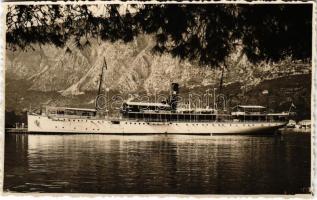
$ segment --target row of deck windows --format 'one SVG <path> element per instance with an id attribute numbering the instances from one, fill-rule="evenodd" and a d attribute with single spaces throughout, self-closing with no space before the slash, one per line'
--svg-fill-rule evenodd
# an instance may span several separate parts
<path id="1" fill-rule="evenodd" d="M 126 124 L 142 125 L 140 124 L 146 125 L 144 124 L 150 125 L 149 123 L 130 123 L 132 122 L 128 123 L 126 121 L 125 125 Z M 211 124 L 210 126 L 225 126 L 227 125 L 232 126 L 232 124 Z M 210 125 L 208 124 L 192 124 L 192 126 L 197 126 L 199 125 L 204 126 L 208 126 Z M 255 124 L 241 124 L 244 126 L 255 126 Z M 165 124 L 169 126 L 169 125 L 173 125 L 171 124 Z M 191 124 L 186 124 L 186 126 L 188 126 Z M 238 127 L 238 124 L 234 125 L 237 127 Z M 264 126 L 264 124 L 261 124 L 261 126 Z M 151 125 L 155 125 L 156 124 L 151 124 Z M 58 128 L 56 125 L 55 128 Z M 95 129 L 92 129 L 92 130 L 96 130 Z M 76 129 L 76 127 L 73 128 Z M 179 124 L 174 124 L 177 125 Z M 96 129 L 97 130 L 98 130 L 100 129 Z M 64 128 L 63 126 L 62 128 Z M 86 129 L 87 131 L 87 128 Z"/>
<path id="2" fill-rule="evenodd" d="M 88 120 L 79 119 L 68 119 L 69 122 L 88 122 Z M 92 123 L 107 123 L 107 121 L 101 120 L 89 120 Z M 164 121 L 156 120 L 158 121 L 152 120 L 154 121 L 151 121 L 143 123 L 144 124 L 149 124 L 149 122 L 165 122 L 165 123 L 169 121 Z M 257 122 L 257 119 L 256 121 L 252 120 L 242 120 L 240 121 L 236 121 L 239 122 Z M 201 122 L 206 122 L 206 121 L 211 122 L 218 122 L 220 121 L 214 120 L 210 120 L 212 121 L 206 120 L 201 120 Z M 57 121 L 63 120 L 61 121 L 66 121 L 66 119 L 64 118 L 60 119 Z M 276 120 L 269 120 L 266 122 L 273 122 Z M 193 122 L 200 122 L 200 121 L 193 120 Z M 192 121 L 190 120 L 185 120 L 188 121 Z M 282 120 L 278 120 L 276 121 L 280 121 Z M 130 124 L 132 124 L 131 121 Z M 141 124 L 140 122 L 139 124 Z M 127 122 L 126 123 L 127 125 Z M 176 124 L 177 126 L 177 123 Z M 207 125 L 208 127 L 208 124 Z"/>
<path id="3" fill-rule="evenodd" d="M 148 123 L 139 123 L 133 122 L 135 123 L 129 122 L 131 123 L 125 122 L 125 124 L 130 124 L 130 125 L 132 124 L 137 125 L 141 125 L 141 124 L 145 125 L 145 124 L 149 125 L 151 124 L 147 122 Z M 210 126 L 227 126 L 225 125 L 233 126 L 233 124 L 210 124 Z M 192 124 L 192 126 L 197 126 L 199 125 L 204 126 L 209 126 L 209 124 L 199 123 L 201 124 Z M 244 126 L 255 126 L 255 124 L 241 124 Z M 168 123 L 170 124 L 165 124 L 167 125 L 171 125 L 174 123 Z M 238 127 L 238 124 L 235 124 L 236 127 Z M 186 126 L 188 126 L 191 124 L 186 124 Z M 261 124 L 261 126 L 264 126 L 264 124 Z M 156 124 L 152 124 L 150 125 L 155 125 Z M 174 125 L 178 125 L 177 123 Z"/>
<path id="4" fill-rule="evenodd" d="M 95 130 L 99 131 L 101 129 L 90 129 L 94 131 Z M 59 126 L 55 126 L 55 129 L 59 128 L 57 127 Z M 75 130 L 76 130 L 76 127 L 72 128 Z M 85 130 L 88 130 L 88 128 L 85 128 Z M 63 130 L 65 127 L 62 127 Z"/>

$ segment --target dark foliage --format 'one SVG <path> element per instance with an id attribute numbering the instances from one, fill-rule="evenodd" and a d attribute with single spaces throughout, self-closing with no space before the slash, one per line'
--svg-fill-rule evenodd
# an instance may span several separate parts
<path id="1" fill-rule="evenodd" d="M 69 5 L 65 6 L 53 5 L 27 5 L 9 6 L 7 16 L 7 44 L 9 48 L 22 48 L 31 47 L 35 43 L 42 44 L 51 43 L 57 46 L 63 46 L 69 38 L 74 37 L 77 42 L 78 48 L 89 44 L 89 38 L 93 37 L 99 40 L 107 40 L 114 41 L 121 40 L 127 42 L 132 40 L 136 35 L 144 33 L 154 34 L 156 38 L 156 45 L 153 50 L 159 53 L 167 52 L 182 59 L 188 59 L 199 64 L 215 66 L 225 65 L 225 61 L 229 54 L 238 45 L 243 47 L 242 52 L 246 54 L 251 61 L 268 60 L 278 61 L 288 56 L 298 59 L 311 59 L 312 31 L 312 4 L 289 4 L 279 5 L 275 4 L 259 5 L 229 4 L 164 4 L 130 5 L 126 12 L 119 11 L 120 5 L 108 4 L 103 7 L 103 15 L 95 15 L 90 8 L 95 5 Z M 83 36 L 87 40 L 82 40 Z"/>
<path id="2" fill-rule="evenodd" d="M 16 123 L 20 124 L 21 125 L 22 123 L 26 124 L 27 122 L 27 114 L 28 113 L 24 112 L 18 114 L 13 111 L 7 111 L 6 109 L 5 114 L 5 127 L 8 128 L 14 128 L 16 127 Z"/>
<path id="3" fill-rule="evenodd" d="M 244 51 L 252 61 L 256 61 L 266 59 L 268 58 L 274 61 L 278 60 L 287 56 L 291 56 L 296 59 L 311 59 L 312 37 L 312 5 L 257 5 L 255 6 L 240 6 L 241 12 L 239 21 L 242 35 L 241 36 L 244 46 Z"/>

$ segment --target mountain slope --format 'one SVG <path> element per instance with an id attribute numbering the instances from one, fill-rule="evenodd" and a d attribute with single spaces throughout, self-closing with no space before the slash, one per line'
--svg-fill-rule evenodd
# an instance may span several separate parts
<path id="1" fill-rule="evenodd" d="M 93 107 L 102 66 L 105 58 L 107 62 L 107 67 L 103 88 L 109 88 L 111 94 L 121 94 L 127 99 L 129 94 L 140 93 L 152 96 L 156 93 L 168 93 L 171 82 L 179 82 L 183 94 L 191 91 L 203 93 L 206 89 L 219 88 L 221 70 L 199 66 L 184 60 L 177 59 L 167 54 L 158 55 L 151 51 L 154 44 L 152 35 L 144 35 L 136 38 L 130 43 L 117 42 L 113 43 L 93 40 L 83 41 L 85 44 L 83 48 L 78 48 L 72 40 L 68 41 L 65 47 L 60 48 L 50 45 L 34 45 L 28 50 L 6 51 L 6 109 L 18 111 L 27 110 L 30 104 L 32 107 L 46 104 L 64 106 Z M 273 99 L 278 95 L 275 105 L 282 105 L 283 109 L 292 101 L 302 106 L 304 110 L 305 116 L 309 116 L 310 104 L 311 64 L 300 61 L 294 61 L 290 58 L 278 63 L 264 62 L 255 65 L 249 62 L 247 58 L 238 50 L 230 55 L 228 59 L 228 68 L 224 70 L 224 92 L 231 100 L 233 105 L 239 103 L 247 103 L 266 104 L 262 97 L 252 93 L 261 94 L 260 90 L 269 89 Z M 299 86 L 292 85 L 298 81 Z M 300 89 L 293 91 L 291 87 Z"/>

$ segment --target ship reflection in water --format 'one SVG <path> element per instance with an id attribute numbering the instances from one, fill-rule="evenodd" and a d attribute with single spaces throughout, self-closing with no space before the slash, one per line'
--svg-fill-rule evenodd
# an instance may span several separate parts
<path id="1" fill-rule="evenodd" d="M 5 147 L 4 191 L 23 192 L 56 192 L 79 193 L 153 193 L 196 194 L 277 194 L 307 193 L 310 185 L 310 134 L 287 134 L 280 136 L 261 137 L 243 136 L 168 136 L 158 135 L 136 136 L 84 135 L 30 135 L 6 134 Z"/>

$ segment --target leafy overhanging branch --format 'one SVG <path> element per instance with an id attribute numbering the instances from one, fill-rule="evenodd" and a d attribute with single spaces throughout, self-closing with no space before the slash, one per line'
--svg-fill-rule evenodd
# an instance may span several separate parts
<path id="1" fill-rule="evenodd" d="M 187 59 L 193 62 L 197 62 L 201 65 L 214 66 L 226 66 L 226 60 L 228 56 L 238 45 L 242 46 L 242 53 L 246 55 L 250 61 L 255 63 L 262 60 L 278 61 L 291 55 L 294 59 L 311 59 L 312 31 L 312 4 L 294 5 L 267 5 L 217 4 L 206 5 L 202 4 L 156 4 L 144 5 L 140 4 L 130 5 L 124 10 L 121 5 L 112 4 L 98 5 L 19 5 L 8 6 L 7 19 L 7 48 L 18 48 L 25 49 L 36 43 L 41 45 L 49 43 L 60 47 L 64 46 L 71 37 L 75 38 L 76 43 L 79 48 L 85 45 L 89 45 L 89 38 L 96 38 L 102 40 L 108 40 L 112 42 L 119 40 L 126 42 L 130 41 L 139 34 L 154 34 L 157 42 L 152 51 L 159 53 L 169 53 L 182 59 Z M 85 43 L 81 42 L 82 37 L 86 38 Z M 96 9 L 101 12 L 96 14 Z"/>

